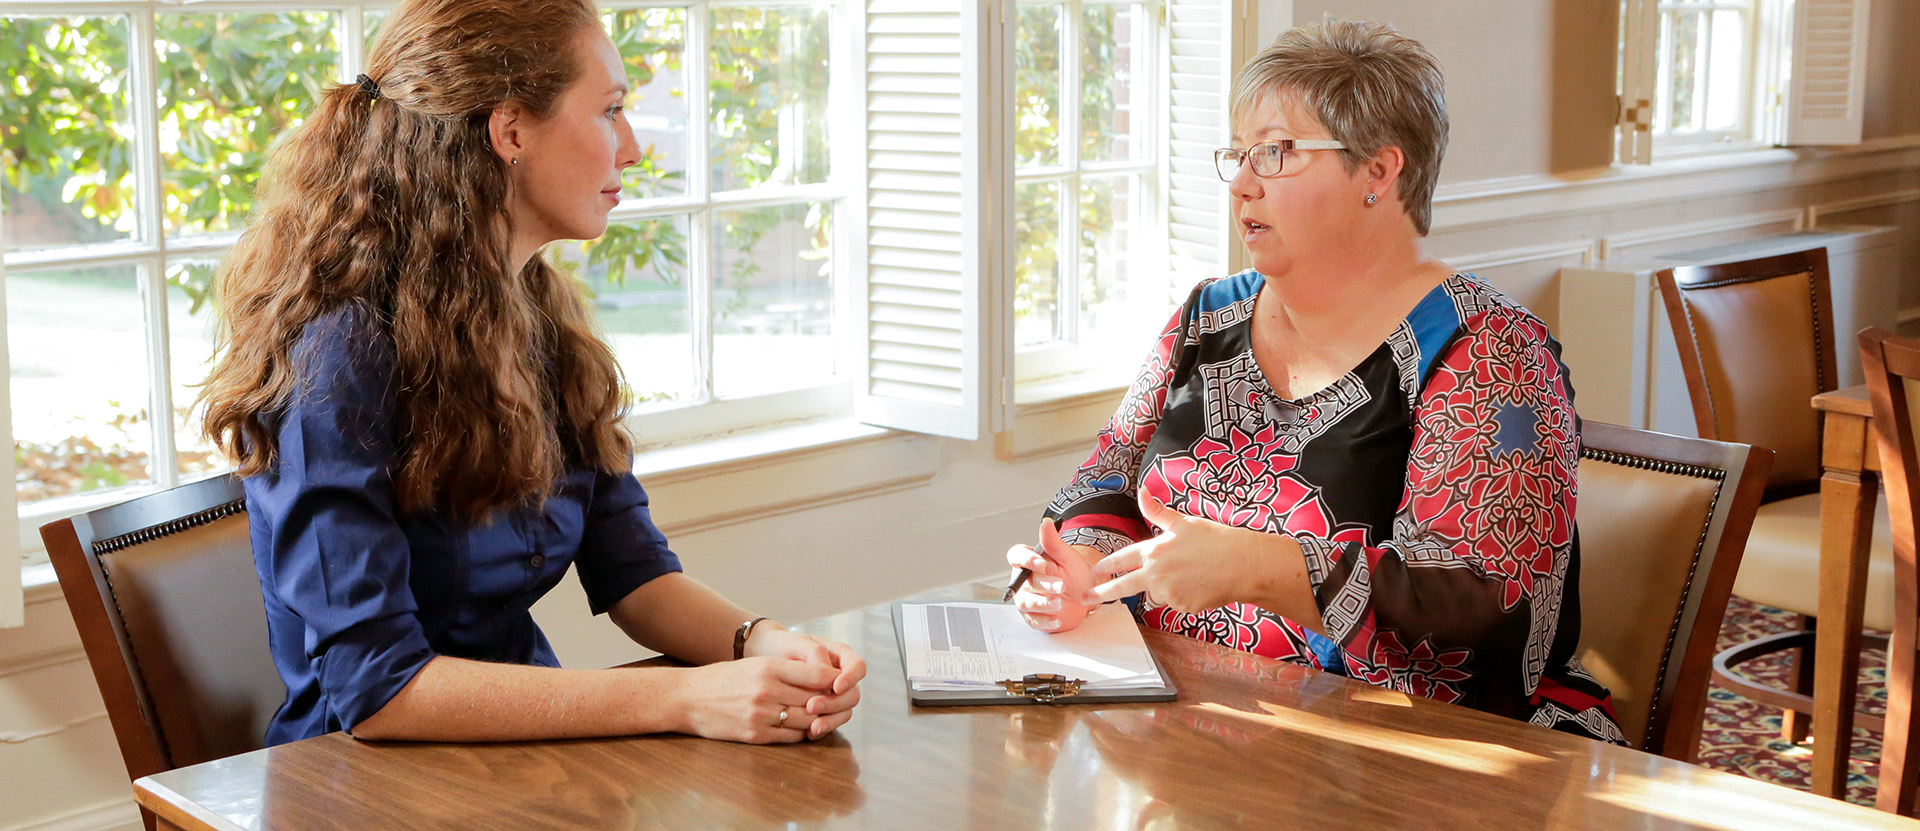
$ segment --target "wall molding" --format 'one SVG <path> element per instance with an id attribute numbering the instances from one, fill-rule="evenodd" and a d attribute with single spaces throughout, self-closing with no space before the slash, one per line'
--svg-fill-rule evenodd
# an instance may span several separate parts
<path id="1" fill-rule="evenodd" d="M 749 454 L 654 472 L 639 471 L 645 481 L 660 531 L 669 538 L 923 486 L 941 470 L 940 440 L 930 436 L 871 428 L 846 428 L 856 436 L 774 451 Z M 839 425 L 827 425 L 823 430 L 838 430 Z"/>
<path id="2" fill-rule="evenodd" d="M 1804 208 L 1789 208 L 1727 217 L 1698 222 L 1664 226 L 1638 231 L 1607 235 L 1599 241 L 1599 256 L 1604 260 L 1616 257 L 1620 249 L 1648 245 L 1656 243 L 1785 223 L 1791 225 L 1794 232 L 1806 228 L 1807 212 Z"/>
<path id="3" fill-rule="evenodd" d="M 1909 202 L 1920 202 L 1920 189 L 1907 189 L 1883 194 L 1812 204 L 1807 207 L 1807 226 L 1816 226 L 1821 215 L 1842 213 Z"/>
<path id="4" fill-rule="evenodd" d="M 137 805 L 130 797 L 111 800 L 26 823 L 0 827 L 0 831 L 142 831 L 143 826 Z"/>
<path id="5" fill-rule="evenodd" d="M 0 680 L 11 676 L 45 669 L 70 663 L 84 662 L 86 658 L 84 650 L 77 641 L 69 645 L 0 659 Z"/>
<path id="6" fill-rule="evenodd" d="M 1541 174 L 1441 185 L 1435 194 L 1433 232 L 1439 234 L 1509 225 L 1517 219 L 1549 219 L 1689 201 L 1712 197 L 1806 187 L 1833 182 L 1876 177 L 1920 168 L 1920 134 L 1873 140 L 1846 148 L 1773 148 L 1705 156 L 1645 166 L 1616 166 L 1558 174 Z"/>
<path id="7" fill-rule="evenodd" d="M 1589 265 L 1598 257 L 1599 242 L 1589 239 L 1575 239 L 1558 242 L 1517 247 L 1444 258 L 1448 265 L 1458 271 L 1473 271 L 1531 262 L 1557 260 L 1572 256 L 1579 256 L 1583 267 Z"/>

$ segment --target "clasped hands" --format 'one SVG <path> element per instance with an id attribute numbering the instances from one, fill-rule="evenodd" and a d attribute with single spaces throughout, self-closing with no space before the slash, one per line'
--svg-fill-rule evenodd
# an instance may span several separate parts
<path id="1" fill-rule="evenodd" d="M 822 738 L 847 722 L 860 698 L 858 684 L 867 672 L 866 662 L 844 643 L 788 630 L 769 620 L 754 629 L 744 646 L 742 660 L 707 665 L 709 684 L 697 693 L 710 706 L 693 708 L 686 733 L 752 743 L 792 742 Z"/>
<path id="2" fill-rule="evenodd" d="M 1076 628 L 1097 605 L 1144 592 L 1154 603 L 1185 611 L 1196 611 L 1263 596 L 1277 536 L 1182 514 L 1141 491 L 1138 496 L 1141 515 L 1161 533 L 1103 557 L 1095 547 L 1065 544 L 1052 520 L 1043 520 L 1040 528 L 1041 552 L 1026 545 L 1013 546 L 1006 557 L 1011 566 L 1029 568 L 1034 574 L 1012 600 L 1031 627 L 1056 634 Z"/>

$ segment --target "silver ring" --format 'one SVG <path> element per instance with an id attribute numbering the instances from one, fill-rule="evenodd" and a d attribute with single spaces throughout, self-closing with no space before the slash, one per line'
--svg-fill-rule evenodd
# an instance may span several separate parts
<path id="1" fill-rule="evenodd" d="M 775 726 L 784 726 L 789 718 L 789 713 L 786 708 L 782 708 L 779 713 L 778 720 Z"/>

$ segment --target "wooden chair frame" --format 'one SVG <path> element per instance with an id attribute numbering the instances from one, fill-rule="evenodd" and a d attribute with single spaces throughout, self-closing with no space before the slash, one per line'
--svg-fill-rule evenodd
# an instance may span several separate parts
<path id="1" fill-rule="evenodd" d="M 154 713 L 154 706 L 114 594 L 113 574 L 102 566 L 101 555 L 246 511 L 244 492 L 237 476 L 226 474 L 46 524 L 40 530 L 105 705 L 131 781 L 178 767 Z"/>
<path id="2" fill-rule="evenodd" d="M 1762 499 L 1774 454 L 1771 450 L 1744 445 L 1692 439 L 1590 421 L 1582 424 L 1582 457 L 1615 464 L 1720 481 L 1720 488 L 1695 544 L 1688 582 L 1668 629 L 1665 661 L 1655 687 L 1646 736 L 1628 737 L 1640 750 L 1691 763 L 1697 755 L 1717 637 L 1755 514 Z"/>
<path id="3" fill-rule="evenodd" d="M 1738 441 L 1740 437 L 1719 435 L 1716 405 L 1709 386 L 1694 319 L 1685 294 L 1811 272 L 1811 302 L 1817 394 L 1832 391 L 1838 387 L 1837 358 L 1827 333 L 1834 332 L 1828 257 L 1824 246 L 1805 250 L 1740 262 L 1661 269 L 1655 275 L 1676 343 L 1699 437 L 1719 441 Z M 1783 737 L 1796 743 L 1807 738 L 1813 706 L 1815 617 L 1802 615 L 1798 631 L 1756 639 L 1725 650 L 1714 659 L 1715 672 L 1721 682 L 1753 700 L 1783 710 Z M 1736 671 L 1739 664 L 1789 649 L 1799 651 L 1789 659 L 1793 668 L 1793 691 L 1755 682 Z M 1819 491 L 1818 477 L 1769 487 L 1762 502 Z M 1862 713 L 1862 725 L 1874 718 Z"/>
<path id="4" fill-rule="evenodd" d="M 1915 765 L 1920 738 L 1913 729 L 1914 688 L 1916 663 L 1916 625 L 1920 623 L 1920 573 L 1916 569 L 1916 516 L 1920 516 L 1920 452 L 1916 447 L 1913 416 L 1904 388 L 1904 379 L 1920 380 L 1920 343 L 1874 327 L 1858 334 L 1862 363 L 1871 393 L 1875 437 L 1882 462 L 1881 473 L 1887 499 L 1895 560 L 1895 626 L 1888 645 L 1887 702 L 1876 807 L 1899 814 L 1912 814 L 1916 785 L 1920 785 L 1920 766 Z"/>

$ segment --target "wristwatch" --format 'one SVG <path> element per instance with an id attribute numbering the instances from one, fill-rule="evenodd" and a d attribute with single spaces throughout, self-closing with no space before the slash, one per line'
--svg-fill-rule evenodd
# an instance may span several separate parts
<path id="1" fill-rule="evenodd" d="M 741 624 L 735 631 L 733 642 L 733 660 L 739 660 L 744 657 L 745 644 L 756 625 L 769 619 L 763 616 L 750 619 Z"/>

